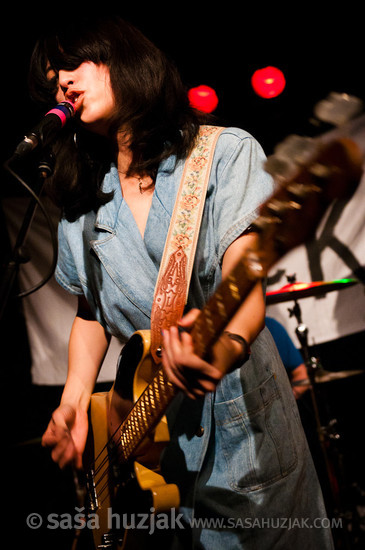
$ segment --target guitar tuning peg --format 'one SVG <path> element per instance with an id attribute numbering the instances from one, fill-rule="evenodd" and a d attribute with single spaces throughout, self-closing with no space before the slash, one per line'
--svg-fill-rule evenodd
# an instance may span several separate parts
<path id="1" fill-rule="evenodd" d="M 289 179 L 297 172 L 297 167 L 295 163 L 289 160 L 285 160 L 280 158 L 275 155 L 269 155 L 264 165 L 265 171 L 270 174 L 273 178 L 278 179 Z"/>
<path id="2" fill-rule="evenodd" d="M 310 138 L 297 135 L 290 135 L 282 142 L 275 147 L 274 154 L 268 157 L 264 167 L 267 172 L 271 174 L 275 178 L 279 179 L 281 178 L 288 179 L 294 175 L 300 165 L 306 164 L 313 154 L 316 147 L 314 141 Z"/>
<path id="3" fill-rule="evenodd" d="M 273 198 L 267 203 L 266 208 L 273 214 L 279 215 L 286 210 L 287 206 L 285 202 L 284 201 Z"/>
<path id="4" fill-rule="evenodd" d="M 300 201 L 307 198 L 311 194 L 320 192 L 322 189 L 314 184 L 309 184 L 297 183 L 293 182 L 287 186 L 287 191 L 295 200 Z"/>
<path id="5" fill-rule="evenodd" d="M 327 98 L 317 103 L 314 108 L 314 113 L 317 118 L 323 122 L 329 123 L 335 126 L 341 126 L 359 114 L 363 109 L 363 103 L 361 99 L 344 93 L 331 92 Z"/>
<path id="6" fill-rule="evenodd" d="M 285 140 L 277 145 L 274 150 L 274 154 L 280 158 L 285 159 L 291 159 L 299 165 L 306 164 L 308 160 L 313 154 L 316 148 L 316 145 L 313 139 L 309 137 L 296 135 L 293 134 L 288 136 Z"/>
<path id="7" fill-rule="evenodd" d="M 267 210 L 273 215 L 281 219 L 283 215 L 284 215 L 290 210 L 298 210 L 302 207 L 299 203 L 291 200 L 280 200 L 273 198 L 266 205 Z"/>
<path id="8" fill-rule="evenodd" d="M 267 215 L 261 214 L 252 224 L 254 231 L 260 234 L 265 234 L 265 233 L 269 228 L 270 227 L 281 222 L 281 221 L 278 217 Z"/>

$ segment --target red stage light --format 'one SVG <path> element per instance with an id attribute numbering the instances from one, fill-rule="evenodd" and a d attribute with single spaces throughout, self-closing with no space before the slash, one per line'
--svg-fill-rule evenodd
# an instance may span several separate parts
<path id="1" fill-rule="evenodd" d="M 188 92 L 188 97 L 191 105 L 195 108 L 201 111 L 209 113 L 213 112 L 216 108 L 218 104 L 218 98 L 216 93 L 214 89 L 208 86 L 204 85 L 200 85 L 199 87 L 191 88 Z"/>
<path id="2" fill-rule="evenodd" d="M 254 90 L 260 97 L 267 98 L 271 98 L 276 97 L 282 93 L 286 85 L 286 81 L 283 72 L 279 69 L 273 66 L 269 66 L 264 68 L 256 70 L 252 76 L 251 81 L 252 86 Z"/>

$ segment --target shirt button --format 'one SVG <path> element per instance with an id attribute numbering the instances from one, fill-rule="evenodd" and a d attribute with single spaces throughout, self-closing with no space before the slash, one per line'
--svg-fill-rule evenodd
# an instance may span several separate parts
<path id="1" fill-rule="evenodd" d="M 198 437 L 202 437 L 204 433 L 204 428 L 201 426 L 200 425 L 196 432 L 196 436 Z"/>

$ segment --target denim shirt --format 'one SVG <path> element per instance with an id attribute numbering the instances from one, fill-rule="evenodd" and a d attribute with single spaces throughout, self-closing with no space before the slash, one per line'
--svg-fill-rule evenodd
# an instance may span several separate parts
<path id="1" fill-rule="evenodd" d="M 236 528 L 225 529 L 191 528 L 194 519 L 216 517 L 237 523 L 244 518 L 304 517 L 311 518 L 326 516 L 319 485 L 307 445 L 288 378 L 270 334 L 265 328 L 253 342 L 251 357 L 242 367 L 225 376 L 214 393 L 208 393 L 204 399 L 193 401 L 179 394 L 167 412 L 170 431 L 170 442 L 164 452 L 161 463 L 162 472 L 167 482 L 175 483 L 179 486 L 184 528 L 176 531 L 175 549 L 198 548 L 223 548 L 253 550 L 270 550 L 280 534 L 281 548 L 298 547 L 328 550 L 333 548 L 330 530 L 292 530 Z M 155 284 L 184 163 L 170 158 L 161 164 L 157 176 L 154 194 L 143 238 L 123 197 L 116 167 L 112 165 L 103 182 L 103 191 L 114 191 L 114 199 L 94 212 L 89 212 L 72 223 L 62 220 L 59 227 L 59 256 L 56 277 L 60 284 L 74 294 L 85 295 L 96 318 L 112 334 L 125 342 L 137 329 L 150 329 L 150 317 Z M 264 155 L 262 149 L 252 136 L 240 129 L 227 128 L 220 135 L 215 149 L 190 287 L 187 308 L 202 306 L 220 282 L 223 255 L 229 246 L 257 217 L 257 209 L 273 191 L 273 181 L 263 169 Z M 297 498 L 304 493 L 305 499 Z"/>
<path id="2" fill-rule="evenodd" d="M 156 280 L 177 192 L 184 168 L 184 162 L 177 162 L 171 157 L 161 164 L 157 175 L 155 189 L 143 239 L 127 204 L 123 199 L 117 169 L 112 165 L 103 182 L 103 190 L 107 192 L 114 191 L 114 199 L 100 208 L 97 213 L 89 212 L 72 223 L 62 220 L 59 227 L 59 256 L 55 279 L 72 294 L 85 295 L 96 318 L 109 332 L 123 341 L 128 339 L 135 330 L 150 328 L 150 316 Z M 270 176 L 263 171 L 264 154 L 258 143 L 246 131 L 230 128 L 223 131 L 217 143 L 212 166 L 189 294 L 188 308 L 202 306 L 221 280 L 221 264 L 225 250 L 249 225 L 257 215 L 257 207 L 272 193 L 273 185 Z"/>

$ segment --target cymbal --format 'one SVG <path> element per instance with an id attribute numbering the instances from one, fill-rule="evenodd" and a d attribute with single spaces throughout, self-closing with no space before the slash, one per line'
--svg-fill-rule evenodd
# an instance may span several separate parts
<path id="1" fill-rule="evenodd" d="M 315 373 L 314 379 L 315 383 L 325 383 L 346 378 L 365 373 L 365 371 L 361 370 L 353 370 L 333 372 L 334 371 L 327 371 L 321 368 L 316 375 Z M 311 380 L 308 378 L 292 382 L 292 386 L 307 386 L 311 385 Z"/>
<path id="2" fill-rule="evenodd" d="M 266 303 L 269 305 L 303 298 L 323 295 L 329 292 L 343 289 L 356 284 L 360 281 L 356 279 L 342 279 L 338 280 L 324 282 L 322 281 L 308 283 L 298 282 L 288 284 L 277 290 L 266 293 Z"/>

